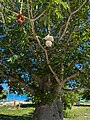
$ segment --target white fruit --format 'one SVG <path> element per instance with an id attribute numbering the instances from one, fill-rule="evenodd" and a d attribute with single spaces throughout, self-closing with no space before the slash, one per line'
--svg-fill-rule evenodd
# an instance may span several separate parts
<path id="1" fill-rule="evenodd" d="M 52 46 L 52 42 L 50 41 L 46 41 L 46 45 L 47 47 L 51 47 Z"/>

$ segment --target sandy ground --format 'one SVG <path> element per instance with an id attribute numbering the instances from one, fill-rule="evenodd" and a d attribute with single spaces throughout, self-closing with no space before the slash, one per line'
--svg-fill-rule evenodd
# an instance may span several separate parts
<path id="1" fill-rule="evenodd" d="M 14 101 L 10 101 L 8 102 L 0 102 L 0 106 L 4 106 L 2 105 L 9 106 L 13 106 L 14 105 Z M 17 106 L 19 103 L 22 104 L 32 104 L 31 100 L 30 102 L 20 101 L 15 101 Z"/>

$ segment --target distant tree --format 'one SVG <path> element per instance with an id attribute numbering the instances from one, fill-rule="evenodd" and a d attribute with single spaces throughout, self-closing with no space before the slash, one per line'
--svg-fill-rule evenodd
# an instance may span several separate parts
<path id="1" fill-rule="evenodd" d="M 6 99 L 5 91 L 4 91 L 2 86 L 0 84 L 0 99 Z"/>
<path id="2" fill-rule="evenodd" d="M 3 89 L 3 88 L 0 84 L 0 95 L 1 93 Z"/>
<path id="3" fill-rule="evenodd" d="M 62 100 L 64 104 L 64 110 L 68 109 L 66 108 L 70 109 L 73 107 L 71 106 L 75 104 L 74 103 L 78 101 L 78 97 L 79 97 L 77 93 L 73 92 L 70 92 L 66 94 L 64 93 L 62 96 Z"/>
<path id="4" fill-rule="evenodd" d="M 20 93 L 25 92 L 29 94 L 34 98 L 36 106 L 35 114 L 34 115 L 33 120 L 63 120 L 61 96 L 65 91 L 65 93 L 69 90 L 73 91 L 84 88 L 87 88 L 88 84 L 87 84 L 90 79 L 90 46 L 90 39 L 89 14 L 90 16 L 89 7 L 89 0 L 73 0 L 69 1 L 61 0 L 22 0 L 17 1 L 9 0 L 1 0 L 0 11 L 1 9 L 0 15 L 1 13 L 0 30 L 1 37 L 0 44 L 0 58 L 1 56 L 0 64 L 0 68 L 1 80 L 6 79 L 11 90 L 17 91 Z"/>
<path id="5" fill-rule="evenodd" d="M 83 91 L 82 95 L 82 99 L 90 100 L 90 90 L 87 90 Z"/>

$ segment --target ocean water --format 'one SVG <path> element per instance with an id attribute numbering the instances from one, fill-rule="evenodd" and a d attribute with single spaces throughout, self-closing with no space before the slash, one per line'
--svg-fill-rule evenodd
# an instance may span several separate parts
<path id="1" fill-rule="evenodd" d="M 21 95 L 15 94 L 7 94 L 7 96 L 6 101 L 10 101 L 17 100 L 22 101 L 27 100 L 27 95 L 25 94 Z"/>
<path id="2" fill-rule="evenodd" d="M 7 94 L 7 98 L 5 99 L 0 99 L 0 102 L 4 102 L 15 101 L 13 100 L 18 101 L 24 101 L 28 99 L 27 95 L 25 94 L 21 95 L 15 94 L 11 93 L 13 94 Z"/>
<path id="3" fill-rule="evenodd" d="M 20 95 L 12 93 L 11 95 L 8 91 L 9 91 L 9 86 L 5 83 L 2 84 L 1 83 L 0 85 L 2 85 L 2 87 L 3 87 L 6 92 L 7 90 L 8 95 L 7 93 L 7 98 L 3 100 L 0 100 L 1 101 L 8 101 L 17 100 L 22 101 L 27 100 L 28 96 L 27 98 L 27 94 Z"/>

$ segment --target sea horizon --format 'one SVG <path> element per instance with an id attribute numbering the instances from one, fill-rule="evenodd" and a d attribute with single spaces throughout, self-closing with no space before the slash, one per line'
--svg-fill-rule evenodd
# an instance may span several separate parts
<path id="1" fill-rule="evenodd" d="M 6 99 L 1 99 L 0 102 L 4 102 L 17 101 L 24 101 L 28 99 L 27 95 L 26 94 L 20 95 L 12 93 L 10 94 L 5 95 L 7 96 Z"/>

